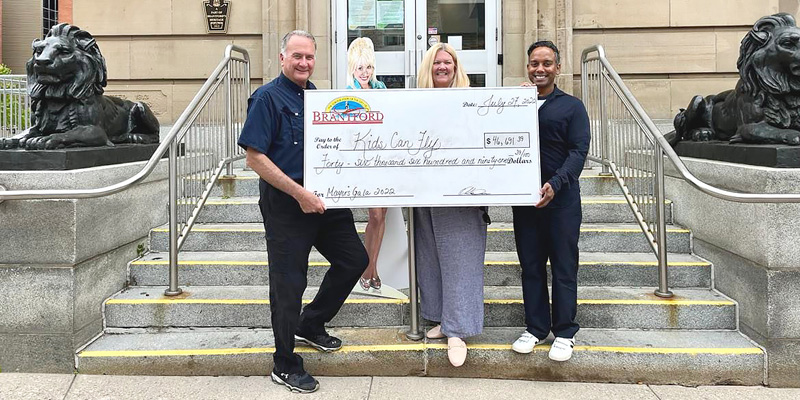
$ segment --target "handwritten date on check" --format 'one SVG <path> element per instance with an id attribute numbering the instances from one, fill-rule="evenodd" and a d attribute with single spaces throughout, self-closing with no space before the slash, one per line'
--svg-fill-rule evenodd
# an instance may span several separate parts
<path id="1" fill-rule="evenodd" d="M 535 86 L 509 88 L 477 88 L 366 90 L 318 90 L 305 92 L 304 186 L 321 198 L 329 208 L 506 205 L 533 205 L 539 200 L 540 174 L 537 98 Z"/>

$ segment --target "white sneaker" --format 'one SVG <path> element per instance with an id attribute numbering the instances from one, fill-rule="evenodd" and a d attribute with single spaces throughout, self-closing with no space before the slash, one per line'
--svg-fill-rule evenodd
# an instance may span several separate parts
<path id="1" fill-rule="evenodd" d="M 561 362 L 569 360 L 572 356 L 574 344 L 574 338 L 567 338 L 557 337 L 554 341 L 549 352 L 549 359 L 556 361 L 561 361 Z"/>
<path id="2" fill-rule="evenodd" d="M 534 347 L 538 344 L 542 342 L 542 340 L 540 340 L 527 331 L 524 331 L 520 337 L 512 344 L 512 350 L 518 353 L 525 354 L 531 353 Z"/>

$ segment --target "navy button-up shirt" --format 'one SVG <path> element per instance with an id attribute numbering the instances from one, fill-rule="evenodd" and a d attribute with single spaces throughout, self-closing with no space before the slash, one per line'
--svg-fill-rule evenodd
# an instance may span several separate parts
<path id="1" fill-rule="evenodd" d="M 556 86 L 553 93 L 540 100 L 546 100 L 538 111 L 539 123 L 541 174 L 542 184 L 549 182 L 555 193 L 554 199 L 548 204 L 548 208 L 561 208 L 569 206 L 580 200 L 579 178 L 586 159 L 590 144 L 590 125 L 586 109 L 580 100 L 563 92 Z"/>
<path id="2" fill-rule="evenodd" d="M 248 100 L 248 114 L 238 141 L 238 145 L 246 149 L 251 148 L 266 155 L 279 169 L 292 179 L 299 180 L 303 178 L 304 99 L 303 89 L 281 73 L 277 78 L 257 89 Z M 311 90 L 317 88 L 309 81 L 305 89 Z"/>

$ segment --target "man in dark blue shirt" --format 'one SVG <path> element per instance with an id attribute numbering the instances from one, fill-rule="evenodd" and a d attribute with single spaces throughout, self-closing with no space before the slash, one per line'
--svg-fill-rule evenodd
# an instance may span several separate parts
<path id="1" fill-rule="evenodd" d="M 571 357 L 574 344 L 574 336 L 580 327 L 576 321 L 577 301 L 578 240 L 582 215 L 580 199 L 579 178 L 589 149 L 590 137 L 589 119 L 584 106 L 580 100 L 561 91 L 555 84 L 556 77 L 560 72 L 560 56 L 557 48 L 550 40 L 533 43 L 528 49 L 528 75 L 530 82 L 522 86 L 536 85 L 539 96 L 539 132 L 542 187 L 540 191 L 542 198 L 535 206 L 513 207 L 513 217 L 516 245 L 522 269 L 523 296 L 526 319 L 526 330 L 512 345 L 513 350 L 520 353 L 528 353 L 552 331 L 555 337 L 548 358 L 558 361 L 566 361 Z M 549 257 L 552 273 L 552 317 L 548 292 L 546 266 Z"/>
<path id="2" fill-rule="evenodd" d="M 302 357 L 294 353 L 295 339 L 325 352 L 341 349 L 341 340 L 327 334 L 323 325 L 335 316 L 368 264 L 367 253 L 356 232 L 350 209 L 326 210 L 323 201 L 303 187 L 304 90 L 317 89 L 308 79 L 314 71 L 316 45 L 314 37 L 306 31 L 292 31 L 282 38 L 280 59 L 282 72 L 278 77 L 255 91 L 248 102 L 248 115 L 238 142 L 246 150 L 247 164 L 261 177 L 259 204 L 265 226 L 268 255 L 271 320 L 275 339 L 274 368 L 271 375 L 273 381 L 299 392 L 314 392 L 320 384 L 304 370 Z M 303 293 L 307 285 L 308 259 L 312 245 L 332 263 L 313 301 L 301 311 Z"/>

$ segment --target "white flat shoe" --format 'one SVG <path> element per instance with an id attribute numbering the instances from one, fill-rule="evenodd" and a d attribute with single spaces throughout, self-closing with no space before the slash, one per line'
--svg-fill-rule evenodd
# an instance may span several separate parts
<path id="1" fill-rule="evenodd" d="M 459 338 L 452 337 L 448 339 L 448 358 L 451 364 L 455 367 L 459 367 L 464 364 L 467 354 L 467 347 L 464 341 Z"/>
<path id="2" fill-rule="evenodd" d="M 426 337 L 429 339 L 440 339 L 445 337 L 445 336 L 441 331 L 441 325 L 437 325 L 429 330 L 428 332 L 427 330 Z"/>

